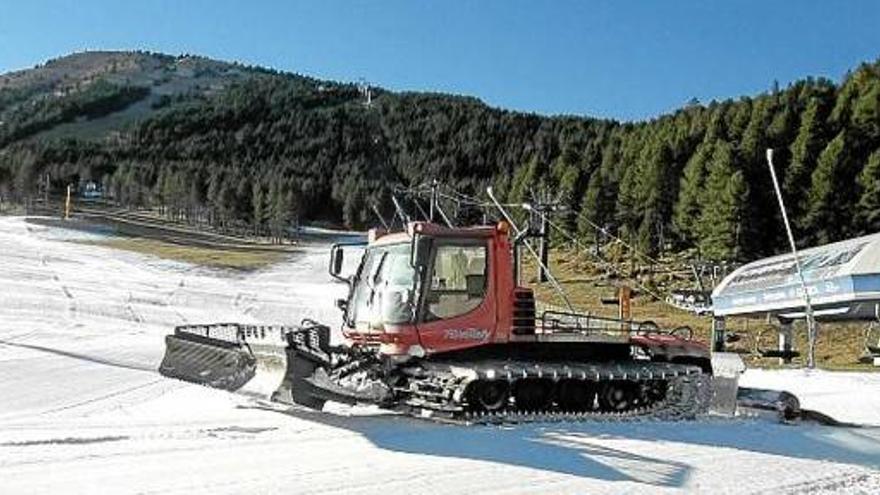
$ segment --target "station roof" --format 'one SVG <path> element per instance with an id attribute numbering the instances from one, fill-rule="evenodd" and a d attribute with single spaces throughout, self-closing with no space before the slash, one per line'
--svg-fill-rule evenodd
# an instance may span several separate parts
<path id="1" fill-rule="evenodd" d="M 877 317 L 877 306 L 880 302 L 880 233 L 860 237 L 803 250 L 798 253 L 803 269 L 807 287 L 816 318 L 822 320 L 872 319 Z M 794 257 L 789 253 L 751 262 L 732 272 L 712 292 L 713 313 L 717 316 L 752 315 L 770 314 L 786 319 L 802 318 L 804 311 L 803 293 Z"/>

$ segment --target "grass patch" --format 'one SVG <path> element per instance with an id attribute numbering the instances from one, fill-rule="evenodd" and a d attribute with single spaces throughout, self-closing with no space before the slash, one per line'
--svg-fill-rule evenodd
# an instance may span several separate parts
<path id="1" fill-rule="evenodd" d="M 107 247 L 156 256 L 162 258 L 216 268 L 250 271 L 264 268 L 283 260 L 288 253 L 278 251 L 256 250 L 250 250 L 243 248 L 214 248 L 176 244 L 152 239 L 134 238 L 113 238 L 99 241 L 74 241 L 80 243 Z"/>
<path id="2" fill-rule="evenodd" d="M 617 317 L 618 309 L 616 305 L 603 304 L 602 299 L 615 299 L 617 286 L 625 281 L 608 277 L 584 256 L 579 256 L 569 250 L 557 249 L 551 251 L 550 262 L 552 272 L 576 309 L 600 316 Z M 822 323 L 819 327 L 816 355 L 817 366 L 825 369 L 871 371 L 880 371 L 871 365 L 859 363 L 858 359 L 863 354 L 865 323 Z M 663 328 L 671 328 L 686 325 L 692 328 L 697 339 L 709 343 L 711 331 L 711 318 L 698 316 L 670 306 L 633 287 L 637 294 L 631 302 L 633 320 L 652 320 Z M 727 330 L 741 335 L 741 340 L 729 346 L 730 350 L 742 353 L 743 358 L 751 367 L 780 368 L 777 359 L 760 359 L 753 352 L 756 346 L 766 349 L 776 348 L 777 336 L 773 324 L 763 319 L 727 318 Z M 565 306 L 550 283 L 537 283 L 537 267 L 531 259 L 523 258 L 523 283 L 533 288 L 539 301 L 557 306 Z M 791 367 L 800 367 L 806 363 L 807 344 L 806 329 L 803 322 L 796 322 L 794 329 L 795 335 L 795 348 L 803 355 L 795 359 Z M 642 278 L 641 282 L 649 286 L 653 285 L 651 280 Z"/>
<path id="3" fill-rule="evenodd" d="M 25 210 L 24 206 L 16 203 L 12 203 L 8 201 L 0 201 L 0 216 L 19 216 L 24 214 Z"/>

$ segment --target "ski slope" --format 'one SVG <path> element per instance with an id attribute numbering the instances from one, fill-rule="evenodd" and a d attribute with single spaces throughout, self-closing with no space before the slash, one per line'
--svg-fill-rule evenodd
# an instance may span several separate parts
<path id="1" fill-rule="evenodd" d="M 0 217 L 0 493 L 35 493 L 433 493 L 504 494 L 547 493 L 880 493 L 880 430 L 780 425 L 765 420 L 708 418 L 694 422 L 543 424 L 497 427 L 462 427 L 434 424 L 368 409 L 329 405 L 325 413 L 268 407 L 250 398 L 163 378 L 155 371 L 163 352 L 163 336 L 177 323 L 219 321 L 293 323 L 306 316 L 334 324 L 340 318 L 332 303 L 346 291 L 326 275 L 326 248 L 308 247 L 271 269 L 247 275 L 200 268 L 126 252 L 68 242 L 71 238 L 91 235 L 29 224 L 20 218 Z M 750 385 L 786 388 L 799 394 L 803 405 L 831 414 L 839 419 L 880 426 L 880 374 L 751 370 L 742 379 Z"/>

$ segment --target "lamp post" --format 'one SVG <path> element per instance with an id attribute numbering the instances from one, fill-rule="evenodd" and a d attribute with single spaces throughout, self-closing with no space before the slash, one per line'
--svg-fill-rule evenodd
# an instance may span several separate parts
<path id="1" fill-rule="evenodd" d="M 811 305 L 810 297 L 801 265 L 793 235 L 787 215 L 772 159 L 773 159 L 773 149 L 767 149 L 766 156 L 779 206 L 782 216 L 802 289 L 805 306 L 805 317 L 807 326 L 808 338 L 808 359 L 807 366 L 811 369 L 815 367 L 816 326 Z"/>

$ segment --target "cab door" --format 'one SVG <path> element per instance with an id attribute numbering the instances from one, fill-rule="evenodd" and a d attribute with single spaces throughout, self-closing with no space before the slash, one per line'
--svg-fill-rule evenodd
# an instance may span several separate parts
<path id="1" fill-rule="evenodd" d="M 436 239 L 433 244 L 431 261 L 425 272 L 421 302 L 417 317 L 417 327 L 421 344 L 429 354 L 480 346 L 492 341 L 496 322 L 496 313 L 494 304 L 495 282 L 491 267 L 489 239 Z"/>

